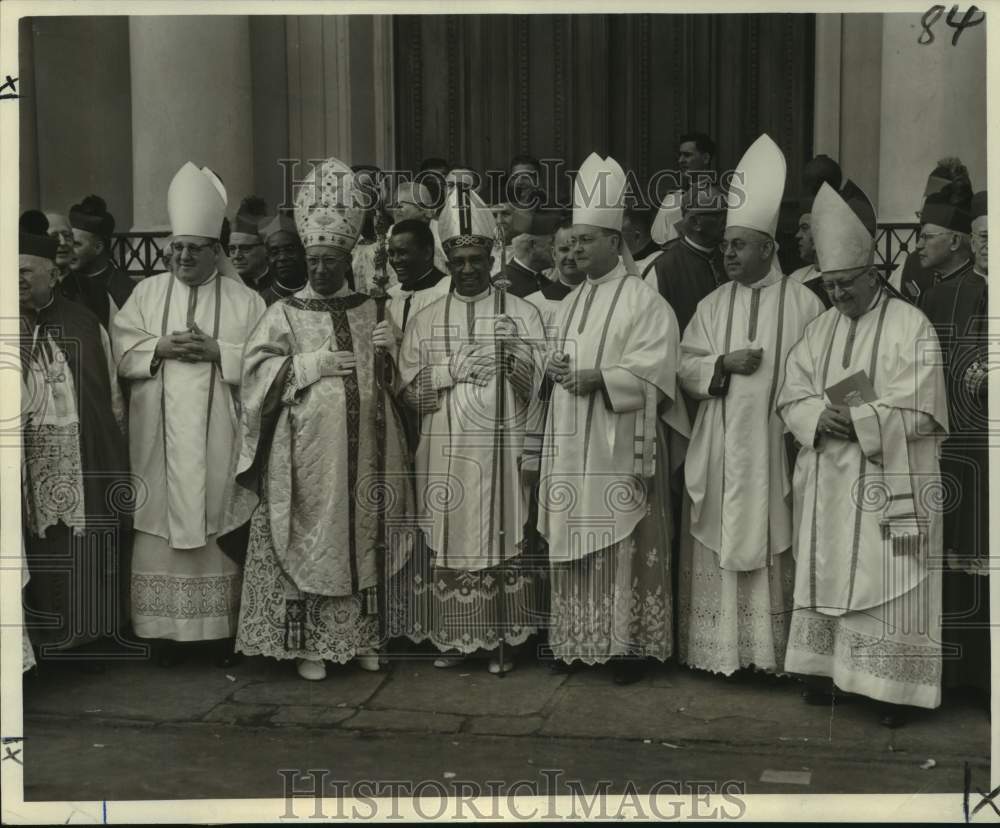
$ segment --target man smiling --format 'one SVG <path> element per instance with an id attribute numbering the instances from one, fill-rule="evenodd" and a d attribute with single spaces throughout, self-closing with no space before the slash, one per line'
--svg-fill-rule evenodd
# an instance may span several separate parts
<path id="1" fill-rule="evenodd" d="M 922 312 L 885 291 L 873 265 L 874 240 L 860 218 L 828 184 L 822 186 L 811 211 L 818 263 L 834 306 L 812 322 L 787 358 L 785 382 L 777 401 L 780 415 L 801 446 L 794 473 L 797 512 L 794 604 L 785 669 L 826 680 L 822 688 L 814 678 L 804 694 L 806 702 L 829 704 L 832 687 L 876 699 L 881 705 L 881 723 L 890 728 L 902 724 L 904 704 L 933 709 L 941 703 L 941 587 L 942 517 L 925 493 L 940 490 L 938 456 L 949 425 L 941 352 L 933 326 Z"/>
<path id="2" fill-rule="evenodd" d="M 785 584 L 791 581 L 792 502 L 783 426 L 773 406 L 788 351 L 823 306 L 806 286 L 783 276 L 777 266 L 775 236 L 785 177 L 785 160 L 778 146 L 764 134 L 746 151 L 737 168 L 743 189 L 730 192 L 724 241 L 720 245 L 729 283 L 718 288 L 700 302 L 682 337 L 680 380 L 690 397 L 701 400 L 685 465 L 688 528 L 681 536 L 679 639 L 680 660 L 692 666 L 725 674 L 750 666 L 769 671 L 781 671 L 787 634 Z"/>
<path id="3" fill-rule="evenodd" d="M 223 554 L 215 539 L 220 529 L 232 449 L 236 434 L 236 392 L 241 380 L 241 356 L 244 342 L 265 308 L 263 300 L 238 279 L 221 277 L 216 266 L 221 247 L 218 240 L 226 205 L 225 191 L 217 176 L 188 162 L 172 179 L 167 198 L 172 234 L 171 271 L 143 280 L 113 320 L 113 335 L 119 375 L 130 387 L 130 449 L 132 469 L 148 486 L 148 497 L 137 505 L 132 590 L 132 615 L 135 632 L 139 637 L 165 640 L 158 657 L 164 667 L 177 661 L 181 652 L 169 642 L 220 640 L 220 666 L 232 663 L 231 638 L 235 635 L 240 587 L 240 568 Z"/>

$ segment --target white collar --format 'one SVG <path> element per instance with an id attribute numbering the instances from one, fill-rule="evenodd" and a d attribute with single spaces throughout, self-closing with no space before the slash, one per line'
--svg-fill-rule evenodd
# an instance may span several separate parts
<path id="1" fill-rule="evenodd" d="M 537 275 L 536 271 L 529 267 L 521 260 L 515 255 L 512 261 L 519 266 L 530 273 Z"/>
<path id="2" fill-rule="evenodd" d="M 216 268 L 209 277 L 197 285 L 191 285 L 185 282 L 171 272 L 171 274 L 176 281 L 190 289 L 197 287 L 203 287 L 211 283 L 215 278 L 219 276 L 219 272 Z"/>
<path id="3" fill-rule="evenodd" d="M 491 287 L 487 286 L 485 290 L 478 294 L 473 296 L 465 296 L 461 294 L 456 290 L 453 292 L 456 299 L 468 303 L 474 303 L 479 301 L 488 296 L 491 291 Z"/>
<path id="4" fill-rule="evenodd" d="M 712 253 L 712 247 L 706 247 L 698 243 L 694 242 L 691 238 L 687 236 L 683 236 L 683 238 L 686 242 L 697 250 L 706 253 Z"/>
<path id="5" fill-rule="evenodd" d="M 619 259 L 618 264 L 607 273 L 597 278 L 593 278 L 588 275 L 585 281 L 589 284 L 597 285 L 612 281 L 628 274 L 622 259 Z"/>

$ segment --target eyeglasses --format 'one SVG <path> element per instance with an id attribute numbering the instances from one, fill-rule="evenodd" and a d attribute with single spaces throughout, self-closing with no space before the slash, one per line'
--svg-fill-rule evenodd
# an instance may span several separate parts
<path id="1" fill-rule="evenodd" d="M 854 289 L 857 280 L 871 272 L 867 269 L 850 278 L 836 282 L 828 282 L 823 279 L 822 286 L 825 292 L 831 296 L 835 295 L 838 290 L 848 293 Z"/>
<path id="2" fill-rule="evenodd" d="M 174 255 L 182 256 L 185 252 L 189 252 L 196 256 L 213 247 L 215 242 L 211 242 L 204 244 L 198 244 L 174 242 L 170 244 L 170 249 Z"/>
<path id="3" fill-rule="evenodd" d="M 950 235 L 950 233 L 946 231 L 931 233 L 923 232 L 919 233 L 917 237 L 917 243 L 924 242 L 930 239 L 939 236 L 946 235 Z"/>
<path id="4" fill-rule="evenodd" d="M 230 255 L 234 256 L 238 253 L 248 253 L 256 247 L 262 246 L 262 242 L 245 245 L 232 245 L 227 249 Z"/>
<path id="5" fill-rule="evenodd" d="M 981 231 L 979 232 L 974 232 L 971 234 L 973 238 L 980 242 L 984 244 L 988 243 L 988 231 Z"/>
<path id="6" fill-rule="evenodd" d="M 334 269 L 349 259 L 346 255 L 339 256 L 328 256 L 318 257 L 306 256 L 306 265 L 311 270 L 317 269 L 321 263 L 325 269 L 330 270 Z"/>
<path id="7" fill-rule="evenodd" d="M 758 242 L 739 238 L 732 240 L 724 240 L 718 244 L 718 248 L 724 255 L 731 247 L 735 253 L 741 252 L 749 245 L 755 245 L 760 243 Z"/>

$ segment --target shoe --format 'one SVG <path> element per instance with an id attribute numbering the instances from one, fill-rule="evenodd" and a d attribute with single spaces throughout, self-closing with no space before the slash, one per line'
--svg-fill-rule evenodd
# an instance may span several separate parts
<path id="1" fill-rule="evenodd" d="M 834 701 L 834 697 L 832 693 L 825 690 L 814 688 L 807 688 L 802 691 L 801 696 L 805 704 L 813 706 L 830 706 Z"/>
<path id="2" fill-rule="evenodd" d="M 450 669 L 462 665 L 466 660 L 466 656 L 462 655 L 451 655 L 440 657 L 434 660 L 433 665 L 435 668 L 442 669 Z"/>
<path id="3" fill-rule="evenodd" d="M 308 660 L 300 658 L 296 660 L 297 671 L 300 677 L 306 680 L 313 681 L 320 681 L 326 678 L 326 667 L 323 661 Z"/>
<path id="4" fill-rule="evenodd" d="M 84 674 L 93 675 L 103 675 L 106 671 L 106 665 L 102 662 L 89 660 L 80 663 L 80 669 Z"/>
<path id="5" fill-rule="evenodd" d="M 632 658 L 624 658 L 614 662 L 613 667 L 613 681 L 616 685 L 625 686 L 633 684 L 642 680 L 646 674 L 647 666 L 645 660 Z"/>
<path id="6" fill-rule="evenodd" d="M 379 672 L 381 668 L 380 657 L 378 653 L 373 651 L 359 651 L 355 656 L 354 660 L 361 669 L 370 672 Z"/>
<path id="7" fill-rule="evenodd" d="M 884 727 L 890 729 L 897 729 L 903 727 L 909 718 L 903 708 L 897 705 L 887 704 L 883 704 L 879 706 L 879 724 Z"/>
<path id="8" fill-rule="evenodd" d="M 576 672 L 580 666 L 579 662 L 568 663 L 556 658 L 550 658 L 545 661 L 546 668 L 551 674 L 566 675 Z"/>
<path id="9" fill-rule="evenodd" d="M 497 675 L 509 673 L 515 669 L 516 663 L 511 659 L 507 658 L 502 666 L 498 657 L 495 657 L 490 659 L 488 670 L 490 674 Z"/>
<path id="10" fill-rule="evenodd" d="M 242 654 L 234 652 L 227 652 L 218 657 L 215 663 L 220 669 L 227 669 L 238 665 L 242 662 L 244 658 Z"/>

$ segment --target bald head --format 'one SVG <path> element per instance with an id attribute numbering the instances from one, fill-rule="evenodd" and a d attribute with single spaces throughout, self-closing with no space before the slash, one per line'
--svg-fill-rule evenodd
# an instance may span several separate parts
<path id="1" fill-rule="evenodd" d="M 394 222 L 409 220 L 419 220 L 425 222 L 429 222 L 432 216 L 433 200 L 432 196 L 426 185 L 416 182 L 403 182 L 399 184 L 391 210 Z"/>

